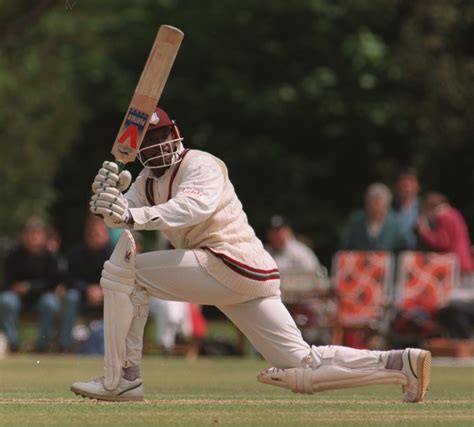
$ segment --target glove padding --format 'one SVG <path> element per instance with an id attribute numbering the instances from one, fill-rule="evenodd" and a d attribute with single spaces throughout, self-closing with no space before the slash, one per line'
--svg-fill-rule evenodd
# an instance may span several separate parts
<path id="1" fill-rule="evenodd" d="M 128 207 L 128 202 L 120 191 L 114 187 L 106 187 L 104 190 L 93 195 L 90 202 L 90 210 L 93 214 L 102 216 L 107 226 L 114 228 L 129 228 L 130 224 L 133 220 Z"/>
<path id="2" fill-rule="evenodd" d="M 104 161 L 101 168 L 99 170 L 97 175 L 96 175 L 92 184 L 92 192 L 97 193 L 102 191 L 108 187 L 116 187 L 119 191 L 123 192 L 129 187 L 132 180 L 131 174 L 127 169 L 119 173 L 119 166 L 114 162 Z"/>

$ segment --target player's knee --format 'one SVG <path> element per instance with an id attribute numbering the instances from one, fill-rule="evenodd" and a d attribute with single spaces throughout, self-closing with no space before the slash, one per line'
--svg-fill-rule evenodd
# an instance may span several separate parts
<path id="1" fill-rule="evenodd" d="M 136 275 L 135 268 L 135 254 L 136 252 L 134 238 L 128 230 L 124 230 L 111 255 L 110 260 L 106 261 L 103 268 L 100 283 L 103 289 L 107 289 L 116 292 L 122 292 L 130 295 L 135 287 L 135 279 Z"/>
<path id="2" fill-rule="evenodd" d="M 114 264 L 110 261 L 106 261 L 103 268 L 101 277 L 100 284 L 102 288 L 117 292 L 122 292 L 127 294 L 131 294 L 135 286 L 135 271 L 130 269 L 123 268 Z"/>

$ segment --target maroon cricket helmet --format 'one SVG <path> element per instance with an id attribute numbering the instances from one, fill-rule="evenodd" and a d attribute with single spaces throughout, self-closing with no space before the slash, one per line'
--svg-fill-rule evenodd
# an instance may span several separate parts
<path id="1" fill-rule="evenodd" d="M 139 150 L 137 156 L 142 165 L 152 169 L 156 169 L 168 167 L 181 161 L 181 157 L 178 153 L 182 147 L 181 142 L 183 139 L 180 135 L 179 130 L 175 123 L 163 109 L 156 107 L 150 119 L 146 134 L 168 127 L 171 131 L 164 136 L 164 140 L 160 142 L 159 138 L 150 145 L 142 145 Z M 154 136 L 152 134 L 152 141 Z"/>
<path id="2" fill-rule="evenodd" d="M 147 133 L 160 128 L 166 127 L 170 127 L 173 133 L 175 138 L 181 138 L 180 133 L 178 128 L 176 125 L 175 121 L 170 118 L 167 112 L 157 106 L 151 117 L 147 130 Z"/>

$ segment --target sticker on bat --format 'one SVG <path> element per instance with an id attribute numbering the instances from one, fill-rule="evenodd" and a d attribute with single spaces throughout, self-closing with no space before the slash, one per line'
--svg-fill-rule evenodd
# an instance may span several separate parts
<path id="1" fill-rule="evenodd" d="M 130 140 L 129 145 L 133 151 L 137 149 L 137 139 L 142 133 L 146 125 L 148 119 L 148 115 L 141 111 L 131 108 L 130 108 L 127 114 L 123 128 L 125 128 L 123 132 L 119 137 L 117 141 L 120 144 L 124 145 L 129 138 Z M 121 147 L 120 151 L 124 150 L 124 154 L 128 154 L 131 150 L 125 147 Z"/>

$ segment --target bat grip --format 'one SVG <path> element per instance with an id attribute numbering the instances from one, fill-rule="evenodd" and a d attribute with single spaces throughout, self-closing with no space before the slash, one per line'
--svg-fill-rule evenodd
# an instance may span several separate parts
<path id="1" fill-rule="evenodd" d="M 120 161 L 116 160 L 116 165 L 117 163 L 119 170 L 118 168 L 118 173 L 122 172 L 125 168 L 126 164 Z"/>

